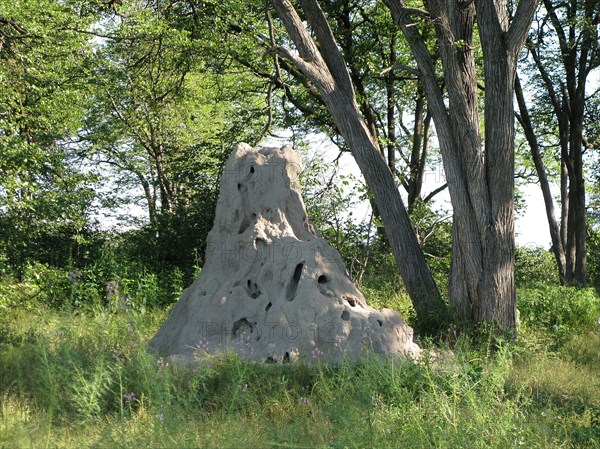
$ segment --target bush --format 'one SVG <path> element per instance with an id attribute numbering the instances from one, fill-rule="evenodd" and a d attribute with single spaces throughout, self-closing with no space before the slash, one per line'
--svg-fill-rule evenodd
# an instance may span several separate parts
<path id="1" fill-rule="evenodd" d="M 550 284 L 559 285 L 558 271 L 553 253 L 536 245 L 532 246 L 517 247 L 515 254 L 515 278 L 517 286 L 522 287 L 531 287 Z"/>
<path id="2" fill-rule="evenodd" d="M 35 263 L 26 267 L 21 283 L 6 277 L 0 285 L 0 307 L 8 307 L 30 302 L 36 302 L 55 309 L 66 307 L 75 309 L 88 310 L 99 308 L 124 308 L 149 309 L 167 306 L 178 299 L 184 287 L 184 274 L 177 268 L 156 273 L 150 271 L 140 263 L 129 263 L 118 260 L 111 251 L 105 251 L 100 259 L 88 267 L 63 269 L 39 263 Z"/>
<path id="3" fill-rule="evenodd" d="M 535 288 L 519 289 L 517 299 L 521 323 L 529 327 L 542 330 L 550 335 L 554 341 L 554 346 L 560 346 L 566 342 L 571 335 L 581 333 L 597 325 L 600 314 L 600 300 L 593 289 L 579 289 L 568 287 L 539 286 Z"/>

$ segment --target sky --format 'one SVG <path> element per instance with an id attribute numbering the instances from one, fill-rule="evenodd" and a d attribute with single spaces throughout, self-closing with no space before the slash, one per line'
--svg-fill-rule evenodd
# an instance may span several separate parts
<path id="1" fill-rule="evenodd" d="M 525 208 L 517 214 L 515 226 L 516 240 L 517 245 L 532 248 L 541 247 L 545 249 L 550 249 L 551 241 L 541 190 L 537 184 L 529 184 L 520 188 L 525 200 Z M 315 135 L 308 138 L 311 149 L 324 157 L 326 163 L 332 163 L 339 156 L 339 151 L 325 135 Z M 423 197 L 445 182 L 443 167 L 439 166 L 426 167 L 424 178 Z M 359 168 L 350 153 L 345 152 L 340 157 L 338 162 L 340 173 L 345 174 L 351 173 L 358 178 L 362 178 Z M 451 210 L 450 199 L 447 189 L 435 196 L 434 207 L 440 209 Z M 357 206 L 353 214 L 358 220 L 368 218 L 370 214 L 370 205 L 366 202 Z M 402 196 L 406 204 L 406 193 L 401 189 Z"/>

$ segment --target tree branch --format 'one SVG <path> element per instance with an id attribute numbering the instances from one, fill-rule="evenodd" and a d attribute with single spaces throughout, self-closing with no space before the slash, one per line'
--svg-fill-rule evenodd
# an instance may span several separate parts
<path id="1" fill-rule="evenodd" d="M 537 7 L 537 0 L 520 0 L 513 20 L 509 28 L 506 39 L 508 53 L 516 58 L 517 57 L 525 42 Z"/>
<path id="2" fill-rule="evenodd" d="M 341 54 L 335 38 L 323 11 L 316 0 L 298 0 L 308 20 L 312 27 L 318 42 L 322 50 L 321 54 L 332 76 L 335 80 L 338 86 L 348 94 L 354 96 L 354 91 L 348 68 Z"/>
<path id="3" fill-rule="evenodd" d="M 316 45 L 310 36 L 297 12 L 289 0 L 273 0 L 272 3 L 296 47 L 298 51 L 299 57 L 307 63 L 319 62 L 322 58 Z M 289 58 L 289 52 L 285 50 L 287 53 L 285 57 Z M 289 59 L 295 62 L 298 58 L 294 56 L 295 59 Z"/>
<path id="4" fill-rule="evenodd" d="M 388 73 L 392 71 L 399 70 L 403 70 L 411 74 L 411 75 L 418 76 L 420 71 L 416 68 L 414 68 L 404 64 L 396 64 L 394 65 L 386 68 L 381 71 L 379 76 L 383 76 Z"/>
<path id="5" fill-rule="evenodd" d="M 431 192 L 423 199 L 423 203 L 426 203 L 430 201 L 433 197 L 444 190 L 449 186 L 447 185 L 449 184 L 445 183 L 444 184 Z"/>

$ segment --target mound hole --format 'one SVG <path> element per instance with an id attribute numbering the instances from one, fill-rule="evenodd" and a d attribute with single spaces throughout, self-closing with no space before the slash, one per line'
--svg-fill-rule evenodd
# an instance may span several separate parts
<path id="1" fill-rule="evenodd" d="M 302 273 L 304 265 L 304 262 L 298 264 L 295 268 L 294 272 L 287 289 L 286 299 L 291 302 L 295 297 L 298 286 Z"/>
<path id="2" fill-rule="evenodd" d="M 355 307 L 356 305 L 356 300 L 354 298 L 345 296 L 344 299 L 348 302 L 351 307 Z"/>

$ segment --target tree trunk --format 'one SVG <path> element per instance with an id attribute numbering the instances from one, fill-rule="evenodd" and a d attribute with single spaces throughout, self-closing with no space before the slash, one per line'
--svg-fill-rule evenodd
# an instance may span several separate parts
<path id="1" fill-rule="evenodd" d="M 462 319 L 491 322 L 501 329 L 511 330 L 515 329 L 516 305 L 514 277 L 514 199 L 513 195 L 514 157 L 514 122 L 513 93 L 516 58 L 525 40 L 535 9 L 535 0 L 520 0 L 512 26 L 508 26 L 506 6 L 501 0 L 471 2 L 431 0 L 425 3 L 435 27 L 448 95 L 448 109 L 436 80 L 434 63 L 413 16 L 424 17 L 423 12 L 407 7 L 402 0 L 386 0 L 396 22 L 406 37 L 418 66 L 431 113 L 437 130 L 453 208 L 453 235 L 452 264 L 449 285 L 450 298 Z M 473 38 L 475 11 L 484 55 L 485 91 L 485 147 L 481 144 Z"/>
<path id="2" fill-rule="evenodd" d="M 387 161 L 389 169 L 393 174 L 396 173 L 396 160 L 395 155 L 397 142 L 396 135 L 396 98 L 394 86 L 394 71 L 390 70 L 387 75 L 386 82 L 387 119 Z M 389 64 L 392 68 L 396 63 L 396 43 L 394 37 L 390 44 L 390 55 Z M 410 200 L 409 202 L 409 210 L 410 208 Z"/>
<path id="3" fill-rule="evenodd" d="M 425 100 L 420 84 L 417 90 L 414 118 L 413 137 L 409 168 L 409 178 L 407 187 L 408 197 L 408 208 L 410 212 L 413 208 L 421 195 L 427 150 L 426 120 L 424 116 Z"/>
<path id="4" fill-rule="evenodd" d="M 297 55 L 283 48 L 276 49 L 283 55 L 297 65 L 319 90 L 340 132 L 351 151 L 374 197 L 383 221 L 388 239 L 398 267 L 414 306 L 420 329 L 438 330 L 445 317 L 445 307 L 428 267 L 411 225 L 396 184 L 377 143 L 367 127 L 360 113 L 347 67 L 340 53 L 330 28 L 320 7 L 315 0 L 303 0 L 299 1 L 319 45 L 315 44 L 296 11 L 288 0 L 274 0 L 273 4 L 298 51 Z"/>
<path id="5" fill-rule="evenodd" d="M 569 141 L 571 162 L 573 169 L 573 175 L 570 181 L 570 207 L 574 209 L 573 216 L 574 221 L 572 230 L 575 236 L 575 251 L 576 255 L 574 267 L 573 284 L 579 287 L 585 287 L 587 284 L 587 258 L 586 251 L 587 229 L 586 222 L 585 189 L 583 167 L 583 128 L 584 106 L 585 97 L 584 90 L 585 83 L 578 85 L 571 102 L 570 131 L 570 137 Z"/>
<path id="6" fill-rule="evenodd" d="M 598 50 L 598 35 L 597 26 L 600 16 L 600 4 L 595 0 L 586 0 L 578 2 L 558 2 L 551 0 L 543 0 L 545 15 L 543 23 L 554 30 L 559 52 L 559 63 L 566 76 L 557 82 L 550 75 L 546 60 L 542 60 L 537 52 L 539 48 L 550 51 L 543 43 L 541 36 L 537 43 L 529 40 L 530 51 L 552 105 L 558 126 L 558 134 L 561 158 L 561 213 L 560 234 L 565 256 L 565 270 L 564 281 L 566 285 L 585 286 L 587 273 L 586 245 L 587 233 L 585 203 L 585 189 L 583 167 L 583 128 L 585 101 L 585 89 L 587 78 L 593 67 L 597 66 L 597 59 L 593 56 Z M 591 22 L 581 21 L 582 16 Z"/>
<path id="7" fill-rule="evenodd" d="M 509 47 L 504 35 L 509 30 L 508 15 L 505 2 L 498 0 L 494 2 L 480 0 L 475 2 L 477 13 L 480 37 L 484 54 L 485 94 L 484 112 L 485 128 L 485 156 L 486 176 L 488 183 L 491 218 L 491 222 L 488 228 L 484 254 L 484 300 L 475 318 L 479 321 L 488 321 L 497 322 L 504 328 L 513 328 L 516 324 L 516 296 L 514 276 L 514 109 L 513 100 L 516 65 L 519 48 L 515 51 Z"/>
<path id="8" fill-rule="evenodd" d="M 550 185 L 538 142 L 534 130 L 518 76 L 515 77 L 515 91 L 520 113 L 519 119 L 529 144 L 533 162 L 535 166 L 543 196 L 548 224 L 550 232 L 552 244 L 552 250 L 554 254 L 561 285 L 565 285 L 565 270 L 566 258 L 559 225 L 556 216 L 554 201 L 550 189 Z"/>

